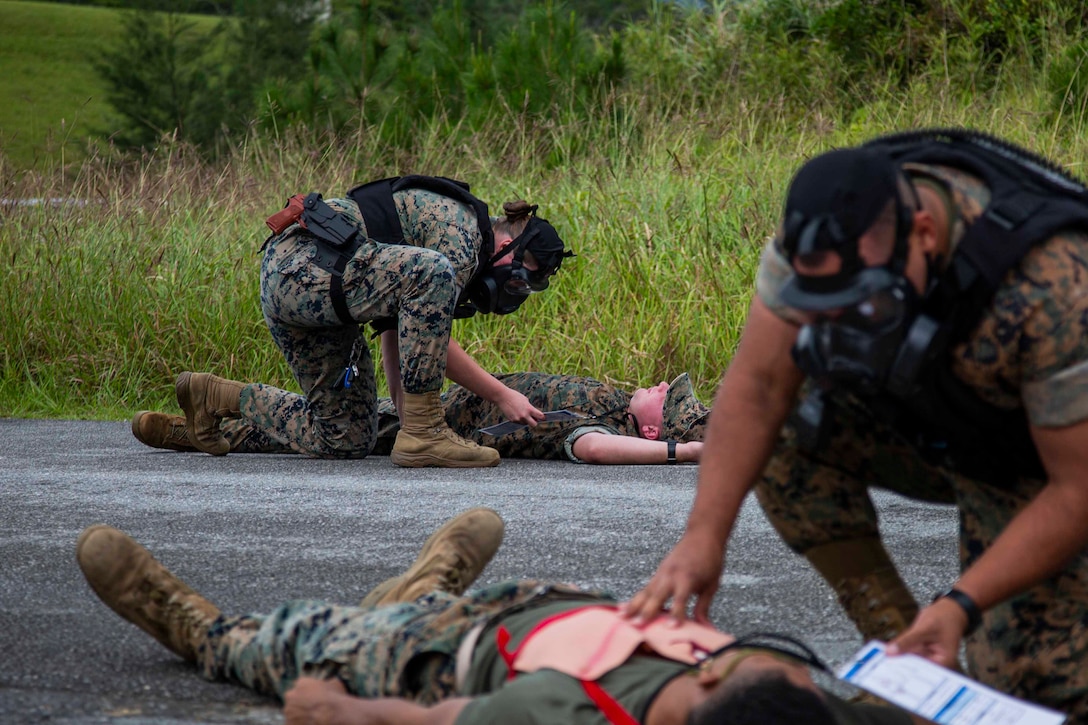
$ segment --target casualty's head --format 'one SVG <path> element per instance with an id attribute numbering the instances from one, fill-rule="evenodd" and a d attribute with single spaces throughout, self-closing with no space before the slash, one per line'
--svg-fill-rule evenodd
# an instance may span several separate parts
<path id="1" fill-rule="evenodd" d="M 503 204 L 504 215 L 493 221 L 494 253 L 486 262 L 487 269 L 472 300 L 483 313 L 507 314 L 514 311 L 532 294 L 548 288 L 551 277 L 561 268 L 562 260 L 575 254 L 565 248 L 564 243 L 553 226 L 546 220 L 536 215 L 538 206 L 520 200 Z"/>
<path id="2" fill-rule="evenodd" d="M 792 638 L 781 637 L 786 646 L 745 641 L 761 639 L 757 637 L 742 637 L 709 655 L 691 671 L 701 689 L 687 717 L 686 725 L 787 725 L 800 722 L 815 725 L 831 725 L 839 720 L 835 716 L 837 710 L 847 706 L 821 690 L 812 677 L 811 668 L 827 671 L 826 666 L 805 646 Z M 850 716 L 842 721 L 854 721 Z"/>
<path id="3" fill-rule="evenodd" d="M 670 383 L 663 381 L 652 387 L 635 389 L 628 407 L 628 418 L 640 437 L 652 440 L 672 440 L 683 442 L 702 440 L 710 410 L 696 398 L 689 375 L 683 372 Z"/>

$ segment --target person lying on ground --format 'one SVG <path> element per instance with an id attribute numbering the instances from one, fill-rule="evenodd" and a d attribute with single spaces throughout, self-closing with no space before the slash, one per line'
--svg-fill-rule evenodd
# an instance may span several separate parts
<path id="1" fill-rule="evenodd" d="M 478 507 L 453 518 L 430 537 L 408 571 L 379 585 L 357 606 L 340 606 L 309 600 L 288 602 L 267 615 L 229 616 L 171 573 L 137 542 L 117 529 L 101 524 L 86 528 L 79 536 L 75 554 L 89 585 L 105 604 L 190 663 L 208 680 L 233 682 L 284 701 L 287 723 L 459 724 L 520 723 L 695 725 L 726 722 L 759 723 L 921 723 L 895 708 L 845 702 L 814 684 L 809 666 L 823 667 L 809 650 L 792 639 L 765 635 L 758 639 L 736 638 L 707 625 L 690 622 L 678 629 L 666 615 L 640 629 L 623 619 L 612 596 L 568 585 L 536 580 L 503 581 L 466 591 L 500 546 L 505 525 L 496 512 Z"/>
<path id="2" fill-rule="evenodd" d="M 503 458 L 524 458 L 598 464 L 627 464 L 684 463 L 698 462 L 709 408 L 698 400 L 687 372 L 650 388 L 639 388 L 630 393 L 615 386 L 588 377 L 531 372 L 494 375 L 505 386 L 522 394 L 541 411 L 568 410 L 585 417 L 574 420 L 537 423 L 499 436 L 490 436 L 479 429 L 502 422 L 505 418 L 499 406 L 462 386 L 454 385 L 441 396 L 446 422 L 455 433 L 475 443 L 495 448 Z M 187 439 L 184 416 L 142 410 L 132 418 L 132 435 L 149 447 L 185 451 L 197 450 Z M 292 453 L 294 449 L 279 442 L 240 419 L 227 419 L 221 425 L 222 434 L 230 444 L 231 453 Z M 378 404 L 378 435 L 371 455 L 390 455 L 401 423 L 390 398 L 381 398 Z"/>

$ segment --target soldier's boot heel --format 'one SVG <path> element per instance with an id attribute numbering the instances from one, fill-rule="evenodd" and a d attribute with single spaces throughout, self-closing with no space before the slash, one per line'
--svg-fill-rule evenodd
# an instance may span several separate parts
<path id="1" fill-rule="evenodd" d="M 446 423 L 439 392 L 403 395 L 403 425 L 398 433 L 390 455 L 393 464 L 405 467 L 491 467 L 499 464 L 500 456 L 495 449 L 479 445 L 463 438 L 450 429 Z"/>
<path id="2" fill-rule="evenodd" d="M 221 419 L 240 416 L 240 396 L 245 384 L 204 373 L 194 373 L 186 371 L 179 375 L 174 386 L 178 403 L 185 413 L 188 440 L 195 448 L 213 455 L 226 455 L 230 449 L 230 444 L 220 431 Z"/>

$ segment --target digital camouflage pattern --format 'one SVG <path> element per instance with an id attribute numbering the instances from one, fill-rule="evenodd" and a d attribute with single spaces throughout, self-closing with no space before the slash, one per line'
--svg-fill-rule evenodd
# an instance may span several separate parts
<path id="1" fill-rule="evenodd" d="M 683 372 L 670 383 L 663 406 L 663 423 L 661 437 L 666 440 L 674 440 L 682 442 L 703 440 L 707 423 L 709 418 L 710 408 L 703 404 L 696 398 L 690 376 Z"/>
<path id="2" fill-rule="evenodd" d="M 205 679 L 236 682 L 264 694 L 281 698 L 299 676 L 307 675 L 341 680 L 350 693 L 363 697 L 400 697 L 428 705 L 455 695 L 455 654 L 463 636 L 476 624 L 516 605 L 562 598 L 601 600 L 608 595 L 558 584 L 525 580 L 502 582 L 470 590 L 460 597 L 436 591 L 412 602 L 367 609 L 302 600 L 286 603 L 267 616 L 255 615 L 220 617 L 210 629 L 208 640 L 198 651 L 198 664 Z"/>
<path id="3" fill-rule="evenodd" d="M 922 500 L 957 504 L 961 514 L 960 553 L 962 569 L 970 566 L 1046 483 L 1023 477 L 1008 491 L 926 464 L 908 443 L 879 421 L 856 399 L 835 395 L 833 435 L 818 455 L 799 450 L 793 429 L 787 425 L 756 492 L 766 514 L 786 542 L 798 553 L 820 544 L 878 535 L 877 518 L 867 490 L 871 484 Z M 1059 427 L 1088 419 L 1088 239 L 1082 233 L 1063 233 L 1035 247 L 1006 278 L 974 331 L 951 351 L 952 371 L 988 402 L 1008 410 L 1022 405 L 1034 426 Z M 1088 552 L 1082 550 L 1062 571 L 1029 591 L 985 612 L 981 629 L 966 641 L 970 674 L 1002 691 L 1088 719 Z M 980 215 L 990 195 L 977 179 L 954 169 L 907 165 L 916 183 L 934 184 L 955 208 L 953 240 L 962 238 L 965 225 Z M 761 265 L 758 292 L 770 308 L 790 319 L 775 296 L 787 267 L 769 248 Z"/>
<path id="4" fill-rule="evenodd" d="M 329 458 L 366 457 L 375 443 L 377 421 L 377 400 L 373 364 L 359 325 L 344 325 L 335 314 L 329 293 L 330 273 L 314 262 L 316 248 L 313 234 L 295 224 L 267 241 L 261 269 L 261 307 L 271 335 L 285 357 L 304 395 L 299 395 L 264 385 L 248 385 L 241 394 L 242 418 L 272 440 L 305 455 Z M 405 244 L 391 245 L 364 239 L 344 270 L 342 285 L 351 316 L 360 323 L 389 317 L 398 319 L 400 363 L 404 392 L 421 393 L 439 390 L 444 382 L 448 345 L 455 302 L 475 270 L 483 241 L 474 211 L 465 205 L 429 191 L 407 190 L 393 194 L 405 236 Z M 331 199 L 327 204 L 346 215 L 365 237 L 366 229 L 356 204 L 348 199 Z M 360 373 L 347 389 L 342 384 L 344 370 L 354 361 Z"/>
<path id="5" fill-rule="evenodd" d="M 540 410 L 571 410 L 587 416 L 586 420 L 546 423 L 498 437 L 482 434 L 478 429 L 503 421 L 503 415 L 498 406 L 455 384 L 441 396 L 447 423 L 456 433 L 479 444 L 496 448 L 503 457 L 551 460 L 574 460 L 573 444 L 580 436 L 590 432 L 635 436 L 639 434 L 626 415 L 632 395 L 623 390 L 589 377 L 528 372 L 494 375 L 506 386 L 523 394 Z M 709 409 L 695 398 L 689 377 L 685 372 L 674 380 L 665 401 L 665 435 L 681 442 L 703 440 Z M 291 448 L 278 442 L 243 420 L 225 420 L 222 425 L 222 433 L 230 443 L 232 452 L 257 453 L 291 453 Z M 391 399 L 378 399 L 377 439 L 372 451 L 373 455 L 389 455 L 399 430 L 399 420 Z"/>

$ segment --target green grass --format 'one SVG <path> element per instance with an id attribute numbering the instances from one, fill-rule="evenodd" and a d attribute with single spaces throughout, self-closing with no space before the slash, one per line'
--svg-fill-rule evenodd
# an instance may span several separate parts
<path id="1" fill-rule="evenodd" d="M 92 67 L 92 59 L 101 47 L 117 35 L 121 28 L 121 11 L 96 7 L 48 3 L 0 0 L 0 156 L 14 168 L 27 169 L 79 161 L 85 158 L 90 137 L 107 135 L 114 130 L 110 108 L 105 99 L 105 88 Z M 212 18 L 194 16 L 195 23 L 210 27 Z"/>
<path id="2" fill-rule="evenodd" d="M 141 408 L 174 409 L 173 379 L 185 369 L 294 388 L 290 373 L 264 327 L 258 303 L 259 247 L 267 231 L 262 221 L 294 193 L 317 190 L 334 197 L 360 181 L 403 173 L 438 173 L 464 179 L 494 208 L 510 198 L 528 198 L 556 227 L 579 256 L 567 262 L 547 293 L 532 297 L 516 315 L 456 321 L 453 335 L 490 371 L 536 370 L 590 375 L 631 388 L 688 372 L 707 403 L 737 346 L 763 241 L 775 230 L 789 176 L 804 159 L 825 149 L 916 126 L 966 125 L 1006 137 L 1086 173 L 1076 162 L 1088 158 L 1088 137 L 1062 128 L 1048 111 L 1050 100 L 1037 67 L 1010 64 L 982 85 L 971 67 L 942 65 L 950 51 L 906 88 L 834 89 L 842 69 L 813 66 L 809 86 L 829 89 L 798 112 L 762 88 L 672 80 L 657 98 L 643 85 L 619 90 L 588 117 L 557 109 L 545 119 L 506 109 L 477 131 L 452 134 L 443 119 L 419 122 L 416 147 L 392 150 L 365 124 L 353 138 L 333 139 L 298 129 L 247 138 L 221 162 L 209 164 L 187 149 L 164 145 L 139 158 L 119 158 L 102 148 L 80 163 L 39 173 L 0 176 L 0 198 L 73 198 L 82 205 L 0 208 L 0 416 L 124 419 Z"/>

